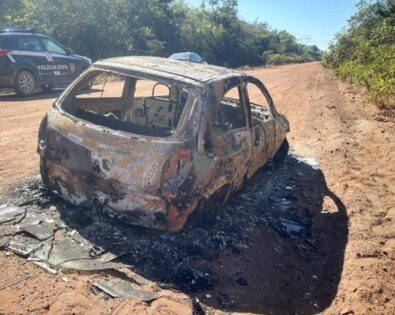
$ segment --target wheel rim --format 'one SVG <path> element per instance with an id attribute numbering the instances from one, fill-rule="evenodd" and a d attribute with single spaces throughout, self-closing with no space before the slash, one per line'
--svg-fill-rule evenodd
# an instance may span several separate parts
<path id="1" fill-rule="evenodd" d="M 26 73 L 25 72 L 21 74 L 19 78 L 19 86 L 22 92 L 23 91 L 25 93 L 32 93 L 34 89 L 34 78 L 30 75 L 32 74 Z"/>

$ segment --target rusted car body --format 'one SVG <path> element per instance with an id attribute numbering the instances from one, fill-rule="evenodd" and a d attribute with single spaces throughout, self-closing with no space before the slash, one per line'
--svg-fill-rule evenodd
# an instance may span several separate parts
<path id="1" fill-rule="evenodd" d="M 224 204 L 230 194 L 241 187 L 245 179 L 250 177 L 277 153 L 289 129 L 289 124 L 285 117 L 276 111 L 271 98 L 263 84 L 255 78 L 243 73 L 220 67 L 176 61 L 153 57 L 119 57 L 96 62 L 63 92 L 44 117 L 40 126 L 38 146 L 42 179 L 49 188 L 73 204 L 100 208 L 108 214 L 123 218 L 132 224 L 172 231 L 181 229 L 189 216 L 202 202 L 213 196 L 220 197 Z M 253 103 L 248 87 L 254 87 L 255 96 L 265 104 Z M 93 85 L 92 90 L 86 90 L 86 85 Z"/>

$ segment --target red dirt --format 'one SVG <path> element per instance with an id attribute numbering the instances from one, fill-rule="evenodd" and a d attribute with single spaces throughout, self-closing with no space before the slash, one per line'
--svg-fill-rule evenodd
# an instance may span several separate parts
<path id="1" fill-rule="evenodd" d="M 285 114 L 290 121 L 291 131 L 288 138 L 293 151 L 299 155 L 316 158 L 324 175 L 328 188 L 340 198 L 346 209 L 349 222 L 342 269 L 339 273 L 340 280 L 335 295 L 324 312 L 328 314 L 395 314 L 394 252 L 395 244 L 395 125 L 393 120 L 381 116 L 376 107 L 363 101 L 363 97 L 346 84 L 338 82 L 330 72 L 317 63 L 309 63 L 252 70 L 248 72 L 263 80 L 267 86 L 279 111 Z M 183 294 L 167 292 L 166 296 L 150 304 L 123 299 L 107 300 L 93 294 L 88 287 L 95 279 L 104 275 L 75 272 L 53 276 L 15 256 L 0 252 L 0 286 L 29 274 L 34 277 L 0 291 L 0 313 L 49 313 L 53 314 L 86 313 L 97 314 L 104 313 L 125 314 L 129 313 L 150 314 L 186 314 L 189 310 Z M 0 195 L 5 196 L 11 187 L 38 173 L 38 157 L 35 151 L 38 126 L 41 118 L 54 100 L 51 96 L 39 95 L 29 100 L 10 95 L 0 97 Z M 264 284 L 286 278 L 287 274 L 273 274 L 270 267 L 283 262 L 273 261 L 267 256 L 267 263 L 246 261 L 245 266 L 248 276 L 262 277 L 262 285 L 253 288 L 255 299 L 262 304 L 254 309 L 260 313 L 281 312 L 282 303 L 286 301 L 287 287 L 273 292 Z M 223 276 L 220 280 L 220 287 L 232 290 L 232 284 L 225 277 L 232 272 L 232 260 L 223 257 L 221 264 L 214 263 L 214 268 L 224 268 Z M 246 250 L 252 256 L 270 241 L 270 233 L 264 230 L 261 236 L 262 242 Z M 336 211 L 329 200 L 324 200 L 323 211 Z M 209 313 L 221 314 L 221 310 L 216 310 L 215 303 L 207 303 Z M 318 220 L 313 227 L 317 230 L 330 228 Z M 238 292 L 240 305 L 249 303 L 251 299 L 240 300 L 244 296 Z M 328 247 L 334 247 L 338 244 L 329 244 Z M 292 260 L 283 263 L 293 264 Z M 331 268 L 322 265 L 322 269 Z M 291 282 L 298 279 L 287 279 Z"/>

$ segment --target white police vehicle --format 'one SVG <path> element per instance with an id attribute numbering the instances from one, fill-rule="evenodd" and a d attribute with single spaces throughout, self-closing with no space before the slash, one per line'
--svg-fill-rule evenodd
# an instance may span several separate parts
<path id="1" fill-rule="evenodd" d="M 0 88 L 13 88 L 17 94 L 24 96 L 29 96 L 35 93 L 38 87 L 46 91 L 51 90 L 54 85 L 61 86 L 67 85 L 75 79 L 80 74 L 91 65 L 91 60 L 85 57 L 73 54 L 72 50 L 64 46 L 57 41 L 50 37 L 36 33 L 34 28 L 17 29 L 11 28 L 5 28 L 0 31 Z"/>
<path id="2" fill-rule="evenodd" d="M 191 62 L 198 63 L 207 64 L 207 63 L 201 56 L 194 52 L 180 52 L 178 53 L 174 53 L 167 58 L 175 60 Z"/>

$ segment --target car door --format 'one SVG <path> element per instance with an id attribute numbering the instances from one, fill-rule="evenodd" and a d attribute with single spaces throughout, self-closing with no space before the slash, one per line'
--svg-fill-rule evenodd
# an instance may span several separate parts
<path id="1" fill-rule="evenodd" d="M 12 50 L 10 54 L 18 65 L 28 65 L 34 69 L 34 75 L 38 76 L 38 81 L 41 82 L 46 80 L 52 75 L 49 69 L 53 63 L 52 58 L 46 53 L 44 48 L 38 39 L 34 36 L 22 35 L 24 36 L 16 36 L 16 50 Z"/>
<path id="2" fill-rule="evenodd" d="M 16 36 L 2 36 L 0 33 L 0 78 L 1 76 L 0 82 L 1 86 L 12 86 L 12 78 L 15 71 L 15 65 L 16 61 L 10 53 L 17 48 Z"/>
<path id="3" fill-rule="evenodd" d="M 68 55 L 67 51 L 61 44 L 52 39 L 48 37 L 41 37 L 40 39 L 48 54 L 50 54 L 53 59 L 55 67 L 53 71 L 54 77 L 53 84 L 67 84 L 74 80 L 77 75 L 77 69 L 75 59 L 73 56 Z"/>
<path id="4" fill-rule="evenodd" d="M 271 98 L 263 84 L 258 80 L 254 78 L 248 78 L 244 86 L 247 102 L 251 112 L 252 138 L 253 146 L 251 163 L 247 174 L 249 178 L 272 157 L 275 149 L 275 121 L 274 117 L 275 113 Z"/>
<path id="5" fill-rule="evenodd" d="M 248 119 L 248 112 L 246 107 L 242 83 L 238 83 L 231 86 L 224 91 L 209 124 L 210 131 L 209 138 L 206 143 L 206 153 L 215 163 L 214 170 L 211 175 L 209 191 L 215 192 L 225 184 L 231 184 L 235 189 L 242 185 L 251 155 L 251 131 Z"/>

